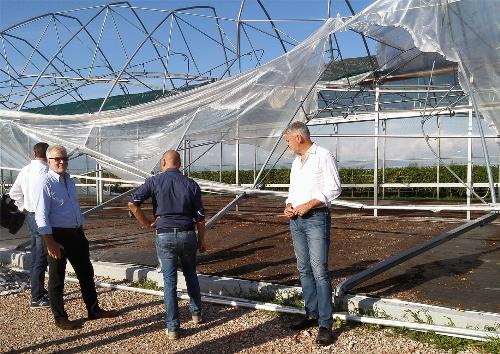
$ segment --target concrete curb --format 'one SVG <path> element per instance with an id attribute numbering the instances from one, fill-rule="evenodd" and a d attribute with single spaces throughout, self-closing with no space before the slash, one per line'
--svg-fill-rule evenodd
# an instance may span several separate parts
<path id="1" fill-rule="evenodd" d="M 346 294 L 340 301 L 342 310 L 351 314 L 364 315 L 379 318 L 416 323 L 422 323 L 500 333 L 500 314 L 476 311 L 466 311 L 444 307 L 410 302 L 394 299 L 375 298 L 361 295 L 352 295 Z M 202 293 L 231 297 L 261 298 L 272 297 L 279 293 L 284 298 L 290 295 L 300 294 L 302 288 L 275 284 L 199 274 L 200 289 Z M 146 279 L 156 282 L 159 287 L 163 287 L 163 275 L 154 268 L 131 264 L 92 261 L 95 275 L 118 281 L 140 281 Z M 21 269 L 29 269 L 30 263 L 30 252 L 21 252 L 4 249 L 0 249 L 0 263 Z M 186 287 L 183 275 L 179 270 L 177 290 L 185 293 Z M 68 262 L 67 273 L 73 273 L 73 269 Z"/>

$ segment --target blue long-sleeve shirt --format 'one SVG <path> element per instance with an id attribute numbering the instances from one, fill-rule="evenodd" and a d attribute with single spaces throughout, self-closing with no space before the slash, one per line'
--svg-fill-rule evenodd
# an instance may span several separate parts
<path id="1" fill-rule="evenodd" d="M 173 168 L 169 168 L 164 172 L 148 178 L 129 199 L 132 202 L 137 205 L 141 205 L 146 200 L 151 197 L 153 200 L 154 215 L 161 217 L 156 223 L 157 230 L 170 227 L 186 227 L 204 219 L 205 214 L 201 198 L 201 191 L 199 185 L 193 180 L 185 176 L 177 169 Z"/>
<path id="2" fill-rule="evenodd" d="M 83 218 L 80 208 L 75 184 L 67 172 L 62 176 L 49 169 L 48 173 L 39 180 L 39 185 L 36 189 L 35 206 L 35 217 L 38 228 L 38 232 L 42 235 L 52 234 L 52 227 L 69 228 L 75 228 L 80 227 L 83 223 Z"/>

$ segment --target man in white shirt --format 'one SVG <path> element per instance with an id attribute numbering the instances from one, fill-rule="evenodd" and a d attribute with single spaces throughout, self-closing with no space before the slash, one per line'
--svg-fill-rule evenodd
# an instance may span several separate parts
<path id="1" fill-rule="evenodd" d="M 331 218 L 329 209 L 331 201 L 338 197 L 341 192 L 341 187 L 339 175 L 335 159 L 329 151 L 311 142 L 309 130 L 303 122 L 294 122 L 286 130 L 284 136 L 290 149 L 297 155 L 292 165 L 291 171 L 289 192 L 284 213 L 290 220 L 290 226 L 305 305 L 306 316 L 291 325 L 292 329 L 300 330 L 318 325 L 319 329 L 316 342 L 321 345 L 328 345 L 333 342 L 332 325 L 332 294 L 331 281 L 328 268 L 328 255 L 329 251 Z"/>
<path id="2" fill-rule="evenodd" d="M 48 265 L 46 250 L 43 245 L 43 241 L 38 233 L 35 218 L 35 189 L 38 183 L 38 179 L 46 174 L 48 170 L 46 155 L 46 151 L 48 147 L 47 143 L 41 142 L 34 145 L 33 149 L 34 155 L 34 159 L 26 166 L 22 168 L 9 192 L 10 197 L 14 200 L 16 205 L 20 211 L 26 212 L 26 221 L 31 237 L 31 253 L 32 257 L 30 278 L 31 282 L 31 308 L 35 309 L 40 308 L 49 307 L 48 293 L 44 286 L 45 273 Z"/>

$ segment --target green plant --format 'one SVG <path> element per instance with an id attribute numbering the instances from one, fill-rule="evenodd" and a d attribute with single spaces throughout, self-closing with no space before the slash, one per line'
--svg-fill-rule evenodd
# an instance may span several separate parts
<path id="1" fill-rule="evenodd" d="M 157 291 L 163 290 L 163 288 L 158 286 L 158 284 L 154 281 L 147 278 L 140 279 L 142 280 L 132 282 L 131 286 L 133 287 L 145 289 L 154 290 L 159 290 Z"/>
<path id="2" fill-rule="evenodd" d="M 393 328 L 392 333 L 406 336 L 414 340 L 431 345 L 437 348 L 446 350 L 452 353 L 457 353 L 465 350 L 469 348 L 474 348 L 482 352 L 496 354 L 500 353 L 500 339 L 491 339 L 485 342 L 440 335 L 433 332 L 424 332 L 414 331 L 403 328 Z"/>

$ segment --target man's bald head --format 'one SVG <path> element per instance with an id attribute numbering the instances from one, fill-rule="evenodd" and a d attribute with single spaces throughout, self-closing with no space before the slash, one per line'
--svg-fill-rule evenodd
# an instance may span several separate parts
<path id="1" fill-rule="evenodd" d="M 161 161 L 161 167 L 163 172 L 169 168 L 180 168 L 181 164 L 181 160 L 180 155 L 177 151 L 173 150 L 167 150 L 163 155 Z"/>

